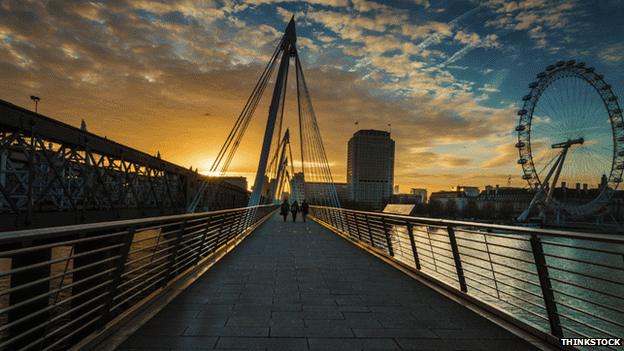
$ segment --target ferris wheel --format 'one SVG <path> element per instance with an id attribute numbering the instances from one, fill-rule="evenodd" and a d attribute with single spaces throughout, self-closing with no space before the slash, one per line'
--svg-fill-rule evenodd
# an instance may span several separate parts
<path id="1" fill-rule="evenodd" d="M 624 169 L 624 122 L 621 109 L 610 85 L 605 82 L 603 75 L 597 73 L 594 68 L 572 61 L 558 61 L 537 75 L 537 80 L 529 84 L 529 93 L 523 97 L 523 107 L 518 111 L 519 121 L 516 130 L 518 139 L 515 145 L 519 153 L 518 163 L 522 168 L 522 176 L 535 191 L 535 195 L 529 206 L 517 219 L 522 221 L 527 220 L 530 210 L 539 205 L 542 216 L 547 211 L 576 216 L 583 216 L 595 213 L 605 206 L 621 182 Z"/>

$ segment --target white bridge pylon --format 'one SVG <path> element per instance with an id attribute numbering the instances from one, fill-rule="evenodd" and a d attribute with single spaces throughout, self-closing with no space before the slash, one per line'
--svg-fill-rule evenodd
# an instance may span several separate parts
<path id="1" fill-rule="evenodd" d="M 295 173 L 292 152 L 290 148 L 290 132 L 288 127 L 282 135 L 289 68 L 292 59 L 294 60 L 301 164 L 301 171 L 305 178 L 305 199 L 311 204 L 340 207 L 340 205 L 318 125 L 296 46 L 297 39 L 294 16 L 288 24 L 283 35 L 245 105 L 211 167 L 211 173 L 226 174 L 247 128 L 276 68 L 277 72 L 270 102 L 260 155 L 252 192 L 248 206 L 252 206 L 279 201 L 280 195 Z M 288 147 L 289 156 L 285 155 Z"/>

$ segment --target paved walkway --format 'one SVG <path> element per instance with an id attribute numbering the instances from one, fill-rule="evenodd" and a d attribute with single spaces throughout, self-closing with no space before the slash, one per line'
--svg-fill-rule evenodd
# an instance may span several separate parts
<path id="1" fill-rule="evenodd" d="M 530 345 L 483 318 L 421 284 L 315 223 L 283 223 L 280 217 L 274 216 L 232 252 L 213 267 L 122 345 L 122 350 L 137 349 L 220 349 L 359 350 L 363 349 L 446 350 L 533 350 Z"/>

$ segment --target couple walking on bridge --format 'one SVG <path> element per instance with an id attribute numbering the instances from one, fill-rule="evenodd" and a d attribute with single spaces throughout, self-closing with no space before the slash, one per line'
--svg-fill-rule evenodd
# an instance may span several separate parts
<path id="1" fill-rule="evenodd" d="M 292 215 L 293 222 L 296 222 L 297 213 L 301 210 L 303 222 L 306 222 L 306 218 L 309 210 L 309 204 L 304 199 L 300 207 L 296 199 L 291 205 L 286 198 L 281 205 L 280 213 L 283 217 L 285 222 L 286 222 L 288 215 L 289 210 Z"/>

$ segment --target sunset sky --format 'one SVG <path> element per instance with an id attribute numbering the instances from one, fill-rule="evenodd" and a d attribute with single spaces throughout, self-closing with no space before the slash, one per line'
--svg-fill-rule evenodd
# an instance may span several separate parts
<path id="1" fill-rule="evenodd" d="M 624 1 L 547 1 L 543 0 L 499 1 L 424 0 L 379 2 L 353 0 L 275 1 L 168 1 L 156 2 L 137 0 L 85 1 L 0 1 L 0 99 L 33 109 L 29 95 L 41 96 L 39 112 L 78 127 L 84 117 L 90 131 L 154 155 L 159 150 L 163 158 L 186 167 L 192 165 L 202 171 L 208 170 L 293 13 L 296 17 L 298 37 L 297 43 L 335 180 L 345 181 L 347 141 L 357 128 L 386 129 L 389 122 L 396 145 L 395 183 L 405 192 L 411 187 L 424 187 L 430 190 L 448 189 L 454 185 L 506 185 L 509 175 L 513 186 L 523 186 L 513 131 L 522 97 L 537 73 L 558 60 L 576 59 L 596 68 L 612 86 L 619 97 L 624 90 Z M 256 167 L 268 109 L 265 103 L 259 109 L 231 168 L 237 174 L 252 177 Z M 287 105 L 286 118 L 293 130 L 296 111 L 292 102 Z"/>

